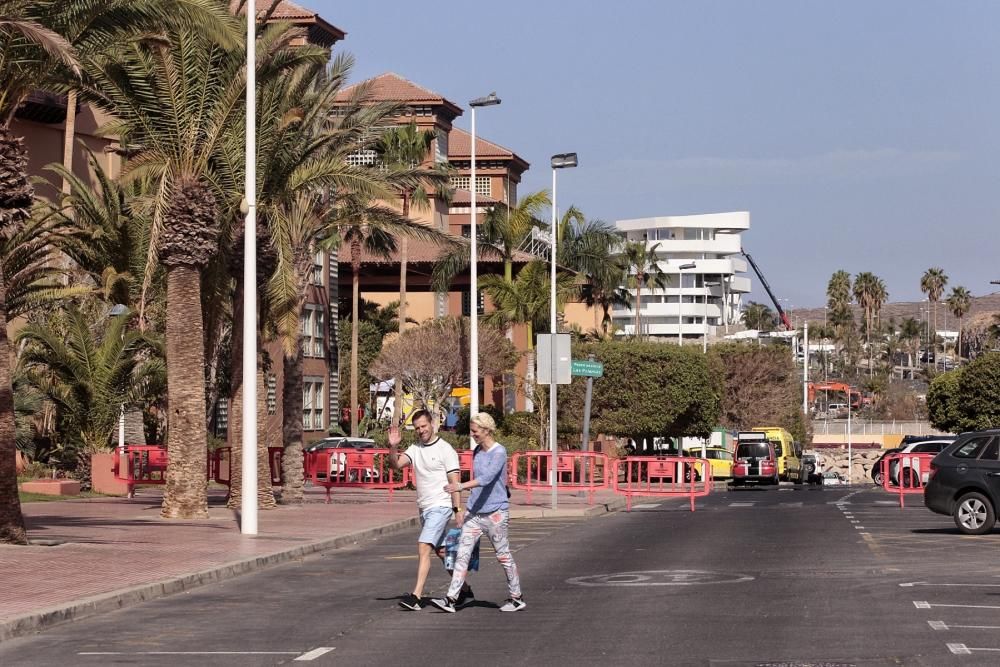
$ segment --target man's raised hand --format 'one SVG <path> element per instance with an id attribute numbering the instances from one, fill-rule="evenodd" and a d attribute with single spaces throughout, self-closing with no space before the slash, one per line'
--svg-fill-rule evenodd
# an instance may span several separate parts
<path id="1" fill-rule="evenodd" d="M 398 426 L 391 426 L 388 431 L 388 442 L 391 447 L 397 447 L 402 441 L 400 430 Z"/>

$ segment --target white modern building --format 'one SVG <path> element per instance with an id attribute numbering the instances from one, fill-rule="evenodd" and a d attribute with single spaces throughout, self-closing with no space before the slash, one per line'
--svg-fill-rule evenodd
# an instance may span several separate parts
<path id="1" fill-rule="evenodd" d="M 729 326 L 739 321 L 743 295 L 751 291 L 750 279 L 746 276 L 747 264 L 741 253 L 741 233 L 749 229 L 750 217 L 748 211 L 709 214 L 655 217 L 616 221 L 616 227 L 627 241 L 644 241 L 649 249 L 655 247 L 661 271 L 666 274 L 666 286 L 661 289 L 642 289 L 640 323 L 643 335 L 654 338 L 700 340 L 725 333 Z M 625 335 L 635 335 L 635 303 L 632 309 L 623 308 L 612 310 L 613 324 Z"/>

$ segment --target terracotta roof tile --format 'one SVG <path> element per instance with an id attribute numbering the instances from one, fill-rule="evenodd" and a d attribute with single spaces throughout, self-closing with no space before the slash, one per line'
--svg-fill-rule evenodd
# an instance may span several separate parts
<path id="1" fill-rule="evenodd" d="M 285 21 L 310 24 L 320 28 L 334 41 L 340 40 L 347 36 L 345 32 L 323 19 L 318 13 L 289 0 L 281 0 L 271 15 L 271 21 Z M 245 14 L 246 0 L 230 0 L 230 10 L 234 12 L 240 8 L 239 14 Z M 256 10 L 259 15 L 263 14 L 270 4 L 265 0 L 256 0 Z"/>
<path id="2" fill-rule="evenodd" d="M 471 134 L 459 128 L 452 128 L 448 137 L 448 158 L 471 158 Z M 514 158 L 515 154 L 511 150 L 477 136 L 476 141 L 476 151 L 477 159 L 494 157 L 505 158 Z"/>
<path id="3" fill-rule="evenodd" d="M 341 100 L 350 98 L 355 92 L 358 86 L 365 84 L 370 84 L 370 98 L 372 102 L 387 101 L 392 101 L 408 103 L 419 103 L 448 106 L 453 108 L 457 116 L 463 112 L 460 107 L 438 93 L 417 84 L 393 72 L 388 72 L 365 81 L 346 87 L 336 97 Z"/>

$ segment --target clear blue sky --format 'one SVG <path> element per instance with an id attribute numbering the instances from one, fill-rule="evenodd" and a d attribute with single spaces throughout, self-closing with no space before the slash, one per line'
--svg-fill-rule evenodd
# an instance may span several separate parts
<path id="1" fill-rule="evenodd" d="M 520 193 L 550 187 L 549 155 L 577 151 L 581 167 L 559 174 L 559 208 L 573 202 L 590 217 L 609 220 L 660 215 L 749 210 L 752 228 L 743 238 L 777 294 L 795 307 L 822 305 L 828 278 L 834 270 L 873 271 L 887 282 L 891 301 L 920 299 L 919 279 L 926 267 L 941 266 L 950 278 L 949 287 L 962 284 L 977 296 L 996 290 L 988 281 L 1000 278 L 1000 32 L 1000 3 L 989 0 L 728 0 L 523 1 L 440 3 L 300 1 L 349 34 L 337 47 L 356 56 L 355 81 L 391 70 L 460 104 L 495 90 L 504 102 L 477 114 L 477 133 L 515 151 L 530 162 Z M 468 130 L 468 110 L 456 123 Z M 755 299 L 766 299 L 755 278 Z"/>

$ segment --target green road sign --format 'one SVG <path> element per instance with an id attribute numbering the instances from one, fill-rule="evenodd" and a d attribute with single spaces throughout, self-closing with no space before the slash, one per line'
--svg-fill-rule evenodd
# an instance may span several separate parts
<path id="1" fill-rule="evenodd" d="M 574 376 L 579 376 L 599 378 L 603 376 L 604 367 L 602 362 L 585 360 L 572 360 L 571 365 L 571 374 Z"/>

